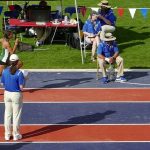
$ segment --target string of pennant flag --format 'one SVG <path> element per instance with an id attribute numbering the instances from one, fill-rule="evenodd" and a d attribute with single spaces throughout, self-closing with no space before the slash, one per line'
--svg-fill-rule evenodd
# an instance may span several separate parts
<path id="1" fill-rule="evenodd" d="M 115 8 L 117 7 L 111 9 L 116 9 L 119 16 L 122 17 L 124 14 L 126 9 L 128 9 L 130 14 L 133 19 L 135 15 L 137 9 L 140 10 L 140 11 L 144 18 L 146 18 L 148 13 L 148 11 L 150 8 Z M 79 6 L 78 8 L 78 12 L 80 12 L 83 16 L 84 17 L 88 8 L 89 8 L 93 11 L 98 11 L 99 8 L 97 7 L 93 7 Z M 70 10 L 66 12 L 70 14 L 70 17 L 74 12 L 75 14 L 75 8 L 73 7 L 67 7 L 66 11 L 67 10 Z"/>
<path id="2" fill-rule="evenodd" d="M 133 18 L 134 18 L 136 11 L 136 10 L 140 10 L 141 13 L 144 18 L 146 18 L 149 10 L 150 8 L 113 8 L 111 9 L 116 9 L 119 16 L 122 17 L 124 14 L 126 9 L 128 9 L 132 19 Z M 81 9 L 80 7 L 80 12 L 81 12 L 84 17 L 86 12 L 86 7 L 84 8 L 83 6 Z M 87 7 L 92 9 L 90 10 L 98 11 L 99 8 L 95 7 Z"/>
<path id="3" fill-rule="evenodd" d="M 117 7 L 111 9 L 117 9 L 117 12 L 120 17 L 122 17 L 124 15 L 125 11 L 125 9 L 128 9 L 130 14 L 132 18 L 134 18 L 136 11 L 136 10 L 140 10 L 140 11 L 144 18 L 146 18 L 149 10 L 150 8 L 115 8 Z M 87 9 L 88 8 L 89 8 L 93 11 L 98 11 L 99 8 L 97 7 L 93 7 L 79 6 L 78 8 L 78 12 L 82 14 L 83 16 L 84 17 L 86 13 Z M 65 9 L 65 13 L 69 13 L 70 15 L 71 17 L 72 15 L 72 14 L 76 12 L 76 11 L 75 7 L 68 7 Z M 0 14 L 2 13 L 3 7 L 4 6 L 0 6 Z"/>

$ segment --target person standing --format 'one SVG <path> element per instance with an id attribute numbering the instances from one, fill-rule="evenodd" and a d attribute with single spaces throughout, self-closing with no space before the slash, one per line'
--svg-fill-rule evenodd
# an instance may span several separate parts
<path id="1" fill-rule="evenodd" d="M 12 54 L 10 57 L 10 66 L 9 66 L 3 70 L 2 74 L 1 83 L 4 87 L 4 94 L 5 112 L 4 117 L 5 135 L 5 140 L 10 140 L 11 136 L 11 120 L 13 120 L 13 130 L 12 134 L 13 136 L 13 140 L 18 140 L 22 138 L 22 136 L 20 133 L 20 125 L 22 109 L 23 104 L 22 101 L 23 98 L 22 91 L 25 84 L 25 79 L 23 73 L 17 68 L 17 64 L 19 60 L 19 58 L 16 54 Z"/>
<path id="2" fill-rule="evenodd" d="M 17 46 L 19 42 L 18 38 L 17 40 L 16 38 L 15 43 L 13 47 L 11 47 L 10 42 L 10 41 L 13 37 L 13 35 L 12 31 L 6 30 L 5 32 L 4 30 L 3 36 L 4 37 L 0 39 L 0 42 L 2 46 L 2 51 L 0 55 L 0 75 L 1 77 L 2 72 L 5 67 L 9 65 L 9 58 L 11 54 L 15 53 L 15 52 L 17 48 Z M 19 60 L 17 66 L 19 68 L 21 68 L 23 64 L 22 61 Z"/>

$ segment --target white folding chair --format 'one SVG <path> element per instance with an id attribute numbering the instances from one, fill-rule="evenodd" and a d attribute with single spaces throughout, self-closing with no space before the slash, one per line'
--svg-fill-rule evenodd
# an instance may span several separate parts
<path id="1" fill-rule="evenodd" d="M 82 45 L 84 53 L 84 57 L 86 58 L 86 56 L 87 50 L 86 52 L 87 48 L 87 47 L 92 46 L 92 43 L 90 43 L 86 42 L 85 37 L 86 37 L 85 34 L 83 40 Z"/>

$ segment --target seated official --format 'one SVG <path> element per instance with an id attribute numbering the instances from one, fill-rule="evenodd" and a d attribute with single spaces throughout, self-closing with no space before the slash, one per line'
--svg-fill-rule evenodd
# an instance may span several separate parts
<path id="1" fill-rule="evenodd" d="M 90 15 L 89 19 L 87 20 L 83 26 L 83 30 L 82 28 L 84 34 L 85 40 L 87 43 L 92 44 L 92 51 L 91 60 L 94 61 L 95 61 L 95 53 L 98 46 L 100 42 L 99 35 L 99 34 L 101 30 L 101 26 L 100 22 L 97 18 L 98 16 L 97 12 L 93 11 Z"/>
<path id="2" fill-rule="evenodd" d="M 51 33 L 52 29 L 51 27 L 36 27 L 38 28 L 34 28 L 35 32 L 36 32 L 37 38 L 36 46 L 39 46 L 44 44 L 45 42 L 45 41 Z M 39 6 L 47 6 L 47 2 L 45 0 L 41 0 L 39 3 Z"/>
<path id="3" fill-rule="evenodd" d="M 106 33 L 104 38 L 102 39 L 103 41 L 99 44 L 97 52 L 98 57 L 98 61 L 100 68 L 102 71 L 102 77 L 103 75 L 102 81 L 104 84 L 109 82 L 106 72 L 106 67 L 107 63 L 112 64 L 116 63 L 117 65 L 117 74 L 116 81 L 121 82 L 125 82 L 126 80 L 124 76 L 124 70 L 123 59 L 120 55 L 119 57 L 119 50 L 117 45 L 115 41 L 116 39 L 117 38 L 111 35 L 113 34 L 109 33 Z"/>
<path id="4" fill-rule="evenodd" d="M 98 18 L 99 18 L 101 23 L 102 29 L 102 31 L 100 37 L 103 38 L 104 38 L 105 33 L 111 32 L 109 33 L 111 33 L 115 31 L 116 16 L 114 15 L 113 10 L 112 10 L 110 5 L 109 4 L 107 0 L 103 0 L 97 5 L 100 6 L 99 13 L 98 11 L 99 15 Z"/>

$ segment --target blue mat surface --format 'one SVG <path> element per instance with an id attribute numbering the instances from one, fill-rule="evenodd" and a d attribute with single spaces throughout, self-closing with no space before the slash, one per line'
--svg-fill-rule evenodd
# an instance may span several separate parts
<path id="1" fill-rule="evenodd" d="M 96 73 L 94 72 L 51 72 L 30 72 L 29 75 L 29 79 L 27 82 L 26 87 L 29 88 L 117 88 L 121 87 L 126 88 L 131 87 L 129 88 L 142 87 L 150 87 L 150 72 L 145 72 L 126 72 L 125 75 L 128 81 L 129 82 L 123 83 L 121 83 L 111 82 L 107 84 L 103 84 L 100 80 L 96 80 Z"/>
<path id="2" fill-rule="evenodd" d="M 136 143 L 138 142 L 132 143 L 127 143 L 129 142 L 121 143 L 115 143 L 112 142 L 108 143 L 43 143 L 45 144 L 39 143 L 40 144 L 34 143 L 26 143 L 6 144 L 0 144 L 0 149 L 3 150 L 37 150 L 149 150 L 150 148 L 150 143 Z"/>
<path id="3" fill-rule="evenodd" d="M 31 104 L 24 104 L 23 111 L 22 120 L 21 124 L 127 124 L 150 123 L 150 103 L 77 103 L 75 104 L 69 103 L 63 104 L 65 103 L 47 103 L 43 104 L 33 103 Z M 4 114 L 4 104 L 0 104 L 0 114 Z M 3 124 L 3 118 L 1 115 L 0 120 L 0 124 Z"/>

